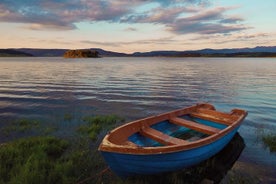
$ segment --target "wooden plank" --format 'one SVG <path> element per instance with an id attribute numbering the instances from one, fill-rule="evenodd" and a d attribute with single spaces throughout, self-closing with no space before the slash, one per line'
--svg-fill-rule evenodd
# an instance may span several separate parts
<path id="1" fill-rule="evenodd" d="M 189 114 L 192 116 L 198 118 L 203 119 L 217 123 L 223 124 L 228 126 L 231 125 L 232 125 L 233 121 L 234 120 L 222 117 L 212 115 L 203 113 L 195 112 Z"/>
<path id="2" fill-rule="evenodd" d="M 176 117 L 174 117 L 169 119 L 170 122 L 181 126 L 185 126 L 186 127 L 197 131 L 200 132 L 210 135 L 212 135 L 217 133 L 221 130 L 210 126 L 205 125 L 190 121 L 180 118 Z"/>
<path id="3" fill-rule="evenodd" d="M 217 117 L 224 118 L 230 120 L 232 118 L 230 114 L 222 112 L 216 111 L 217 110 L 206 109 L 200 108 L 196 110 L 196 112 L 210 115 Z"/>
<path id="4" fill-rule="evenodd" d="M 177 145 L 186 144 L 190 142 L 184 140 L 173 137 L 163 133 L 159 131 L 149 127 L 145 127 L 140 130 L 140 134 L 156 141 L 164 145 Z"/>
<path id="5" fill-rule="evenodd" d="M 138 145 L 130 141 L 126 141 L 121 145 L 125 145 L 133 147 L 140 147 Z"/>

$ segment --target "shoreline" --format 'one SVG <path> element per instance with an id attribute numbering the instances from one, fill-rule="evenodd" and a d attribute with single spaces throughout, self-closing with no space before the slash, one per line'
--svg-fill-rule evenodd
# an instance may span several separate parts
<path id="1" fill-rule="evenodd" d="M 202 178 L 198 178 L 202 182 L 218 180 L 217 176 L 222 177 L 220 183 L 224 184 L 234 181 L 249 183 L 270 183 L 276 181 L 276 177 L 269 167 L 255 164 L 239 158 L 244 146 L 243 140 L 240 136 L 239 140 L 235 135 L 235 140 L 233 139 L 222 151 L 232 155 L 230 156 L 224 156 L 221 152 L 213 158 L 207 160 L 200 164 L 194 166 L 187 171 L 185 168 L 183 171 L 176 171 L 169 174 L 163 174 L 159 175 L 166 181 L 170 181 L 172 177 L 177 181 L 182 181 L 182 179 L 187 179 L 193 181 L 194 174 L 198 175 L 202 176 Z M 0 149 L 3 146 L 8 146 L 17 142 L 23 141 L 27 139 L 32 140 L 40 137 L 40 139 L 44 137 L 46 138 L 50 136 L 60 141 L 67 141 L 72 142 L 75 144 L 83 139 L 84 140 L 88 141 L 88 134 L 90 138 L 89 148 L 90 146 L 89 152 L 96 154 L 98 159 L 95 163 L 90 161 L 84 161 L 94 166 L 95 171 L 100 172 L 101 168 L 106 168 L 107 166 L 100 154 L 97 150 L 100 141 L 106 132 L 110 129 L 108 124 L 106 125 L 102 124 L 102 130 L 97 131 L 98 136 L 96 140 L 94 133 L 91 138 L 89 131 L 89 127 L 81 125 L 79 130 L 82 136 L 78 135 L 70 138 L 58 138 L 54 132 L 59 130 L 54 130 L 46 135 L 44 132 L 40 132 L 41 128 L 38 121 L 30 120 L 31 121 L 21 120 L 15 125 L 19 127 L 13 131 L 19 131 L 23 130 L 27 132 L 38 131 L 40 135 L 34 135 L 18 138 L 17 139 L 0 144 Z M 110 181 L 123 182 L 114 173 L 105 176 L 105 181 Z M 143 177 L 138 177 L 133 180 L 129 180 L 129 184 L 135 181 L 138 183 L 144 181 Z M 67 121 L 71 121 L 71 117 L 68 115 L 63 116 Z M 76 152 L 82 151 L 83 148 L 77 147 L 74 148 Z M 145 177 L 150 181 L 157 176 Z M 94 122 L 93 118 L 86 118 L 88 122 Z M 221 170 L 221 166 L 227 166 L 226 171 Z M 233 159 L 233 155 L 236 155 L 238 160 L 230 161 Z M 189 172 L 194 173 L 191 177 Z M 128 179 L 124 182 L 128 183 Z M 211 170 L 212 169 L 214 174 L 212 174 Z M 91 143 L 93 147 L 91 150 Z M 216 177 L 212 179 L 213 175 Z M 84 149 L 87 150 L 88 148 L 88 147 Z M 80 142 L 79 144 L 84 144 Z"/>

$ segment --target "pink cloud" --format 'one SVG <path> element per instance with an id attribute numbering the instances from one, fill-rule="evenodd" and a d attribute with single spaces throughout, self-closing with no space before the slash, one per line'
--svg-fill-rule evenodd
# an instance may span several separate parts
<path id="1" fill-rule="evenodd" d="M 65 30 L 76 29 L 75 23 L 82 22 L 93 22 L 102 21 L 133 24 L 138 23 L 142 23 L 159 24 L 163 25 L 170 31 L 176 34 L 184 34 L 191 33 L 204 34 L 227 33 L 247 29 L 247 27 L 241 24 L 244 18 L 237 16 L 225 15 L 228 10 L 236 8 L 234 7 L 220 7 L 210 8 L 202 4 L 207 1 L 197 0 L 163 0 L 159 1 L 139 0 L 102 0 L 98 1 L 84 0 L 44 0 L 38 1 L 34 0 L 22 1 L 15 1 L 1 0 L 4 1 L 0 5 L 0 22 L 26 23 L 25 28 L 35 30 L 53 29 L 56 30 Z M 137 12 L 135 9 L 141 5 L 146 5 L 154 1 L 158 5 L 149 10 L 142 12 Z"/>

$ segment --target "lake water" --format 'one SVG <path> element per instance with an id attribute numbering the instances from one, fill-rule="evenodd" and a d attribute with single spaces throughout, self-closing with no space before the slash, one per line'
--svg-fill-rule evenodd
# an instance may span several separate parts
<path id="1" fill-rule="evenodd" d="M 93 114 L 116 114 L 124 117 L 128 120 L 133 120 L 192 105 L 201 102 L 208 102 L 214 104 L 218 110 L 229 111 L 233 108 L 241 108 L 247 110 L 249 114 L 238 131 L 246 145 L 239 159 L 245 162 L 252 163 L 265 168 L 270 168 L 269 177 L 276 177 L 276 155 L 265 148 L 260 140 L 261 133 L 276 133 L 276 58 L 270 58 L 109 58 L 87 59 L 41 58 L 0 58 L 0 127 L 7 126 L 12 119 L 21 118 L 41 119 L 44 123 L 50 123 L 59 127 L 60 133 L 65 136 L 70 135 L 75 126 L 79 124 L 81 117 Z M 74 118 L 70 121 L 63 120 L 66 113 Z M 4 142 L 11 138 L 0 135 L 0 142 Z"/>

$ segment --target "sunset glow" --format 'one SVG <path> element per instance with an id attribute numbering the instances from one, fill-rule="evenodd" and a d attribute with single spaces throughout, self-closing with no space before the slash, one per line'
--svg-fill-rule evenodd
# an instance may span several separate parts
<path id="1" fill-rule="evenodd" d="M 276 40 L 275 11 L 276 5 L 276 0 L 270 0 L 263 1 L 253 0 L 233 0 L 229 1 L 225 0 L 216 0 L 212 1 L 204 0 L 155 0 L 151 1 L 139 0 L 33 0 L 19 0 L 15 1 L 5 0 L 0 1 L 0 31 L 1 37 L 0 48 L 63 48 L 67 49 L 84 48 L 100 48 L 113 51 L 130 53 L 157 50 L 191 50 L 207 48 L 235 48 L 265 46 L 276 46 Z"/>

